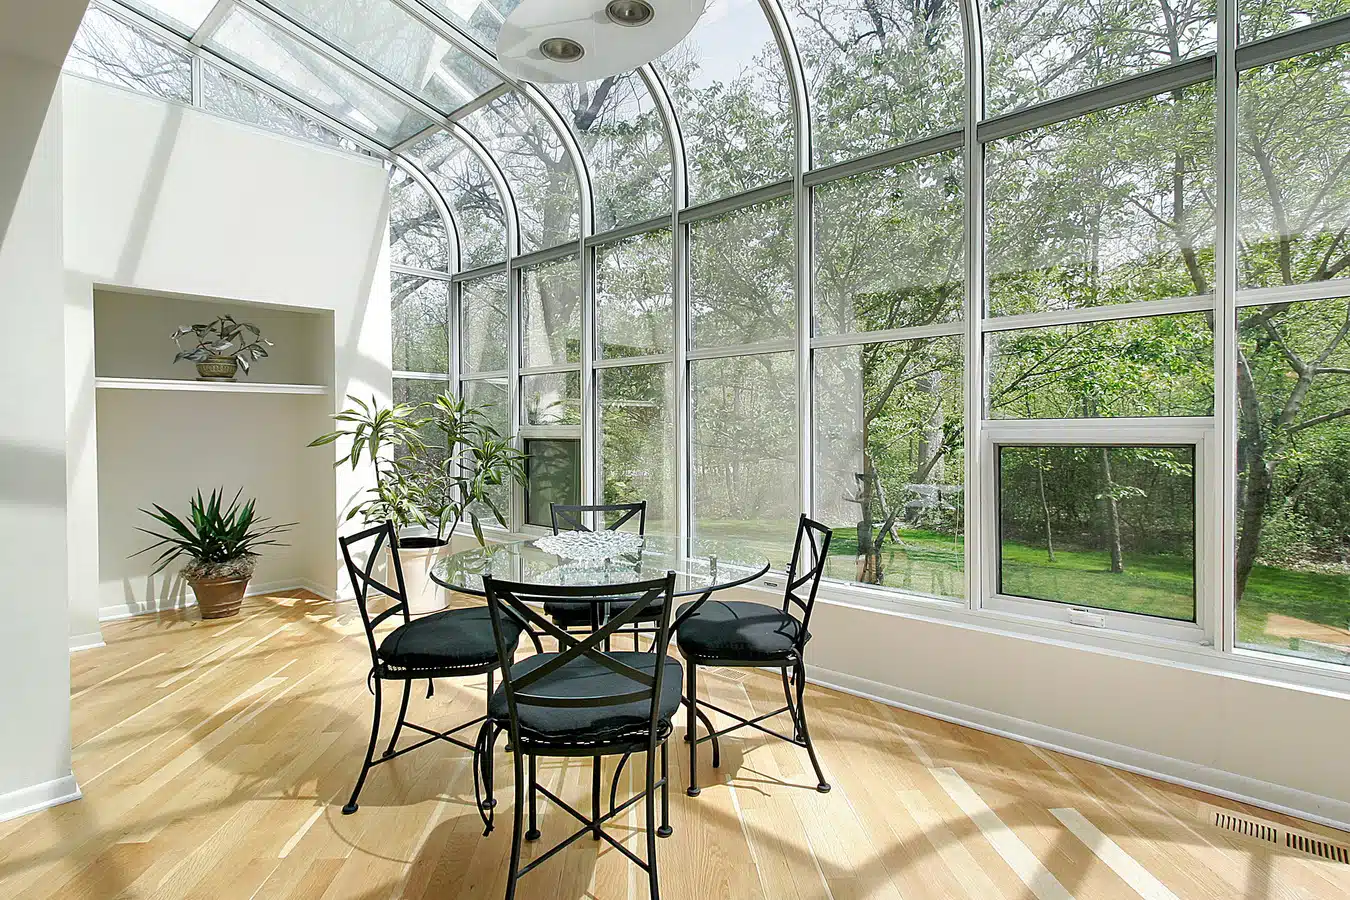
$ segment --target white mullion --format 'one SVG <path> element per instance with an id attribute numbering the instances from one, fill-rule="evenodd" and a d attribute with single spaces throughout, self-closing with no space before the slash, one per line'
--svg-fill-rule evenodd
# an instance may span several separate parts
<path id="1" fill-rule="evenodd" d="M 811 346 L 816 349 L 822 349 L 844 347 L 960 335 L 964 334 L 967 327 L 964 321 L 951 322 L 864 332 L 852 332 L 843 334 L 819 336 L 812 339 Z"/>
<path id="2" fill-rule="evenodd" d="M 1298 302 L 1313 300 L 1336 299 L 1350 296 L 1350 279 L 1335 279 L 1291 285 L 1282 285 L 1264 288 L 1236 289 L 1236 307 L 1241 308 L 1275 303 Z"/>
<path id="3" fill-rule="evenodd" d="M 391 263 L 389 267 L 391 273 L 396 274 L 402 274 L 426 278 L 432 280 L 447 281 L 453 281 L 453 276 L 445 271 L 424 269 L 396 264 Z"/>
<path id="4" fill-rule="evenodd" d="M 518 372 L 519 377 L 526 377 L 577 372 L 583 371 L 580 363 L 567 363 L 547 366 L 521 367 Z"/>
<path id="5" fill-rule="evenodd" d="M 394 370 L 391 375 L 395 379 L 449 382 L 452 379 L 450 373 L 433 373 L 398 370 Z"/>
<path id="6" fill-rule="evenodd" d="M 981 321 L 981 332 L 987 333 L 1045 327 L 1092 323 L 1208 311 L 1215 308 L 1213 295 L 1203 295 L 1138 301 L 1133 302 L 990 317 Z"/>
<path id="7" fill-rule="evenodd" d="M 796 351 L 797 343 L 795 338 L 755 343 L 690 349 L 686 353 L 689 360 L 721 359 Z"/>
<path id="8" fill-rule="evenodd" d="M 986 586 L 983 566 L 990 547 L 997 547 L 996 536 L 985 534 L 983 517 L 971 515 L 981 505 L 970 502 L 972 497 L 982 498 L 992 493 L 992 486 L 986 485 L 983 461 L 986 452 L 982 430 L 984 380 L 981 324 L 984 316 L 984 182 L 983 145 L 979 142 L 977 129 L 984 112 L 983 90 L 984 86 L 983 47 L 979 5 L 973 0 L 966 0 L 961 6 L 964 27 L 965 73 L 966 83 L 964 160 L 965 280 L 964 300 L 965 324 L 963 349 L 965 446 L 964 533 L 966 607 L 972 611 L 983 607 Z"/>
<path id="9" fill-rule="evenodd" d="M 1212 611 L 1210 636 L 1218 650 L 1232 652 L 1236 641 L 1235 551 L 1236 537 L 1237 437 L 1236 356 L 1237 218 L 1237 162 L 1238 77 L 1236 63 L 1239 20 L 1238 0 L 1220 0 L 1218 7 L 1218 35 L 1215 132 L 1218 194 L 1217 198 L 1215 247 L 1216 299 L 1214 319 L 1215 399 L 1218 462 L 1200 489 L 1207 494 L 1218 493 L 1218 524 L 1212 539 L 1216 546 L 1211 558 L 1219 571 L 1210 573 L 1210 583 L 1217 586 L 1217 596 L 1210 598 Z"/>
<path id="10" fill-rule="evenodd" d="M 672 354 L 657 354 L 631 357 L 619 357 L 604 359 L 597 359 L 593 364 L 592 368 L 599 369 L 636 367 L 648 365 L 669 364 L 673 362 L 674 358 Z"/>

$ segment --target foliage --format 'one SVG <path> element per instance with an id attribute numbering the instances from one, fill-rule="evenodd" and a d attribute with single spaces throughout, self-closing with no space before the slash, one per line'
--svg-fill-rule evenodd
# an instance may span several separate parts
<path id="1" fill-rule="evenodd" d="M 263 526 L 268 520 L 257 515 L 253 498 L 240 505 L 241 488 L 227 506 L 222 505 L 223 491 L 216 488 L 205 501 L 200 491 L 190 500 L 188 517 L 182 519 L 156 503 L 153 511 L 141 509 L 167 529 L 167 533 L 143 528 L 137 529 L 159 540 L 133 556 L 166 547 L 158 556 L 152 574 L 157 574 L 181 557 L 188 557 L 204 577 L 210 577 L 213 571 L 233 565 L 244 567 L 251 573 L 253 559 L 259 555 L 258 548 L 265 546 L 285 546 L 272 537 L 290 530 L 296 523 Z"/>
<path id="2" fill-rule="evenodd" d="M 346 439 L 350 447 L 334 466 L 349 465 L 354 471 L 364 458 L 375 466 L 375 483 L 347 513 L 347 520 L 360 516 L 367 523 L 392 521 L 399 530 L 412 526 L 435 527 L 438 540 L 444 541 L 467 515 L 479 544 L 484 543 L 479 511 L 485 507 L 504 527 L 508 523 L 500 508 L 501 490 L 523 475 L 523 457 L 490 421 L 485 412 L 446 392 L 426 401 L 397 403 L 384 408 L 374 396 L 369 404 L 349 395 L 352 406 L 332 417 L 344 426 L 313 440 L 309 447 L 327 446 Z"/>
<path id="3" fill-rule="evenodd" d="M 360 516 L 367 525 L 391 520 L 398 529 L 428 524 L 426 512 L 427 499 L 423 481 L 415 477 L 411 459 L 426 446 L 419 430 L 425 423 L 416 406 L 398 403 L 384 408 L 374 396 L 369 404 L 350 394 L 347 398 L 353 405 L 332 416 L 342 426 L 313 440 L 308 446 L 319 447 L 347 440 L 348 451 L 335 461 L 335 468 L 347 463 L 354 472 L 365 458 L 374 467 L 375 483 L 347 513 L 346 521 Z"/>
<path id="4" fill-rule="evenodd" d="M 204 362 L 213 357 L 232 357 L 246 374 L 249 370 L 251 362 L 269 356 L 267 348 L 273 346 L 272 342 L 262 338 L 260 329 L 255 325 L 245 322 L 236 322 L 231 315 L 224 315 L 208 323 L 179 326 L 170 336 L 180 348 L 173 361 L 189 360 L 196 363 Z M 183 350 L 183 339 L 190 334 L 196 345 Z"/>

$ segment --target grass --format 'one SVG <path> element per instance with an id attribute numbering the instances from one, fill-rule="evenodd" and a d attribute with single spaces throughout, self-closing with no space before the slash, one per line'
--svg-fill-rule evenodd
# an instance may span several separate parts
<path id="1" fill-rule="evenodd" d="M 1044 548 L 1009 541 L 1003 544 L 1003 593 L 1189 621 L 1194 618 L 1193 569 L 1189 558 L 1163 555 L 1125 555 L 1125 572 L 1112 574 L 1108 552 L 1077 549 L 1057 549 L 1055 563 L 1049 563 Z M 1259 565 L 1254 568 L 1238 610 L 1238 643 L 1308 654 L 1308 643 L 1266 633 L 1268 616 L 1274 614 L 1341 629 L 1350 628 L 1350 576 Z M 964 541 L 959 537 L 921 530 L 903 530 L 901 544 L 888 542 L 882 556 L 883 585 L 929 596 L 959 598 L 964 596 Z M 700 535 L 737 541 L 766 554 L 777 567 L 785 567 L 790 549 L 792 522 L 700 522 Z M 826 576 L 843 581 L 860 581 L 856 529 L 841 527 L 834 531 Z"/>

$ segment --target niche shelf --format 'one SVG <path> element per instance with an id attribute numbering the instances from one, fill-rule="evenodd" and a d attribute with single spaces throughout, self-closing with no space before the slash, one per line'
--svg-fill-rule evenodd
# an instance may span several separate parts
<path id="1" fill-rule="evenodd" d="M 313 384 L 295 384 L 252 382 L 210 382 L 193 380 L 120 377 L 95 377 L 95 388 L 101 389 L 206 392 L 257 393 L 273 394 L 324 395 L 329 393 L 328 386 Z"/>

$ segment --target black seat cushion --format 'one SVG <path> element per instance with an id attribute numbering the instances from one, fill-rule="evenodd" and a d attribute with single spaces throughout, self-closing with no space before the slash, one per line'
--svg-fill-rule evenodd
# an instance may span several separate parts
<path id="1" fill-rule="evenodd" d="M 517 702 L 517 711 L 523 736 L 542 743 L 563 744 L 603 744 L 645 737 L 649 726 L 650 702 L 646 699 L 622 704 L 594 707 L 548 707 Z M 638 682 L 614 672 L 600 663 L 585 657 L 578 657 L 558 670 L 527 686 L 524 692 L 545 697 L 571 698 L 612 696 L 643 690 Z M 658 708 L 658 733 L 667 733 L 682 698 L 682 667 L 675 658 L 665 657 L 665 668 Z M 656 655 L 644 652 L 615 652 L 606 655 L 628 666 L 653 675 L 656 670 Z M 488 713 L 503 728 L 510 723 L 505 687 L 500 685 L 489 700 Z M 510 672 L 513 682 L 558 656 L 554 653 L 538 653 L 513 665 Z"/>
<path id="2" fill-rule="evenodd" d="M 590 602 L 546 601 L 544 605 L 545 613 L 551 617 L 555 623 L 565 628 L 588 627 L 592 625 L 592 612 L 594 604 Z M 649 604 L 637 617 L 637 621 L 650 621 L 659 620 L 664 604 L 662 599 Z M 625 608 L 626 604 L 618 602 L 612 604 L 619 611 Z M 607 616 L 607 612 L 601 611 L 601 625 Z"/>
<path id="3" fill-rule="evenodd" d="M 498 664 L 498 655 L 489 610 L 484 606 L 443 611 L 413 620 L 398 627 L 385 637 L 379 648 L 379 657 L 389 668 L 404 670 L 485 670 Z M 515 648 L 522 628 L 513 619 L 502 622 L 509 650 Z"/>
<path id="4" fill-rule="evenodd" d="M 796 647 L 801 626 L 799 622 L 781 609 L 753 602 L 707 600 L 691 617 L 680 624 L 677 635 L 677 644 L 685 657 L 702 663 L 719 661 L 772 662 L 789 658 Z M 692 604 L 684 604 L 677 612 L 677 618 Z"/>

